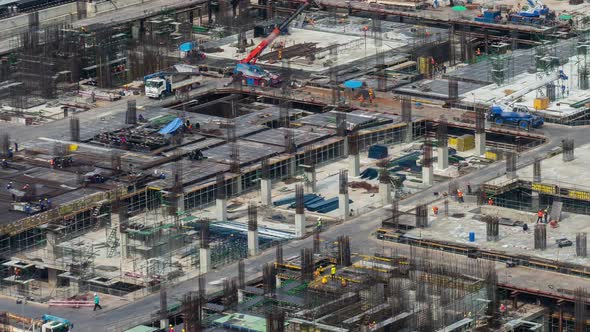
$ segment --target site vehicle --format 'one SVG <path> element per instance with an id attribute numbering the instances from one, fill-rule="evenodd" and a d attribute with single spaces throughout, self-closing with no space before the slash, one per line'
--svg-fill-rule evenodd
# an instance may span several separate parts
<path id="1" fill-rule="evenodd" d="M 507 106 L 503 107 L 498 105 L 493 105 L 490 110 L 490 119 L 495 123 L 500 125 L 505 124 L 512 124 L 517 126 L 522 129 L 528 130 L 531 128 L 536 128 L 541 127 L 544 123 L 544 119 L 541 117 L 530 113 L 527 107 L 521 106 L 515 106 L 510 109 L 512 110 L 506 110 Z"/>
<path id="2" fill-rule="evenodd" d="M 571 246 L 573 245 L 572 241 L 567 239 L 568 238 L 561 238 L 556 240 L 556 244 L 557 244 L 559 248 Z"/>
<path id="3" fill-rule="evenodd" d="M 145 95 L 150 98 L 163 98 L 166 96 L 173 94 L 178 90 L 184 89 L 189 91 L 199 86 L 202 78 L 198 67 L 183 65 L 174 66 L 176 71 L 166 72 L 158 72 L 144 77 Z"/>
<path id="4" fill-rule="evenodd" d="M 69 331 L 73 328 L 73 324 L 69 320 L 55 316 L 47 314 L 42 316 L 43 325 L 42 326 L 41 332 L 65 332 Z"/>
<path id="5" fill-rule="evenodd" d="M 540 0 L 527 0 L 530 8 L 509 15 L 510 22 L 515 23 L 540 24 L 546 23 L 555 19 L 555 13 L 549 10 L 549 8 L 543 4 Z"/>
<path id="6" fill-rule="evenodd" d="M 561 69 L 556 71 L 545 78 L 536 82 L 522 89 L 510 94 L 503 98 L 499 99 L 496 103 L 491 106 L 489 113 L 490 120 L 499 125 L 503 125 L 505 124 L 517 126 L 522 129 L 527 130 L 540 127 L 544 124 L 544 119 L 540 116 L 531 113 L 531 111 L 525 105 L 516 105 L 514 102 L 523 96 L 556 81 L 561 81 L 562 83 L 557 85 L 563 85 L 563 82 L 568 79 L 568 78 Z"/>
<path id="7" fill-rule="evenodd" d="M 234 81 L 241 81 L 243 85 L 254 86 L 259 86 L 263 87 L 268 86 L 276 86 L 281 83 L 281 78 L 277 75 L 263 69 L 255 63 L 258 58 L 268 45 L 272 44 L 275 39 L 280 35 L 281 31 L 285 30 L 290 23 L 307 8 L 310 4 L 309 2 L 305 2 L 290 16 L 278 26 L 276 26 L 268 36 L 263 40 L 243 59 L 236 65 L 233 71 L 233 77 Z"/>

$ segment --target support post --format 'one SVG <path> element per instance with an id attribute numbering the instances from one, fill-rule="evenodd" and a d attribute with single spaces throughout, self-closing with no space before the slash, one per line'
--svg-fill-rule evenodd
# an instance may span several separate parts
<path id="1" fill-rule="evenodd" d="M 379 194 L 381 198 L 381 202 L 383 206 L 385 206 L 391 203 L 391 183 L 384 183 L 380 182 L 379 185 Z"/>
<path id="2" fill-rule="evenodd" d="M 204 274 L 210 271 L 211 257 L 211 255 L 210 248 L 200 248 L 200 259 L 199 263 L 200 267 L 200 274 Z"/>
<path id="3" fill-rule="evenodd" d="M 444 170 L 448 168 L 448 147 L 445 146 L 443 147 L 438 146 L 437 151 L 437 165 L 439 170 Z"/>
<path id="4" fill-rule="evenodd" d="M 223 199 L 218 198 L 217 200 L 216 198 L 216 219 L 219 221 L 227 221 L 227 201 L 224 197 Z"/>
<path id="5" fill-rule="evenodd" d="M 475 136 L 475 155 L 480 156 L 481 156 L 485 155 L 486 149 L 486 136 L 485 132 L 481 133 L 476 133 Z"/>
<path id="6" fill-rule="evenodd" d="M 121 259 L 124 259 L 128 258 L 128 234 L 125 232 L 120 232 L 120 245 Z"/>
<path id="7" fill-rule="evenodd" d="M 433 168 L 431 167 L 424 167 L 423 165 L 422 170 L 422 182 L 424 185 L 431 186 L 433 183 Z"/>
<path id="8" fill-rule="evenodd" d="M 300 238 L 304 237 L 306 233 L 306 229 L 305 216 L 304 214 L 296 214 L 295 217 L 295 234 L 296 238 Z"/>
<path id="9" fill-rule="evenodd" d="M 357 154 L 353 154 L 348 156 L 349 166 L 349 172 L 352 177 L 356 177 L 360 176 L 360 156 L 357 152 Z"/>
<path id="10" fill-rule="evenodd" d="M 271 207 L 272 205 L 272 184 L 270 179 L 262 179 L 260 180 L 261 190 L 261 204 L 264 206 Z"/>

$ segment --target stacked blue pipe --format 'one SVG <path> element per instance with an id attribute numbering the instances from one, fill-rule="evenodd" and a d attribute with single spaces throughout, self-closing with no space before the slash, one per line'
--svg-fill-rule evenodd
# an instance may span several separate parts
<path id="1" fill-rule="evenodd" d="M 372 168 L 368 168 L 361 172 L 360 175 L 361 179 L 367 179 L 372 180 L 378 177 L 378 175 L 379 175 L 377 170 Z"/>

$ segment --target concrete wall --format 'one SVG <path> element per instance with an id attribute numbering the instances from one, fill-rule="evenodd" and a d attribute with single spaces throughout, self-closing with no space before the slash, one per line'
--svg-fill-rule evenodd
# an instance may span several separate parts
<path id="1" fill-rule="evenodd" d="M 139 4 L 146 2 L 150 2 L 150 0 L 114 0 L 110 1 L 106 1 L 98 3 L 87 3 L 87 16 L 90 17 L 94 16 L 98 13 L 102 13 L 116 10 L 127 6 Z"/>
<path id="2" fill-rule="evenodd" d="M 38 11 L 39 15 L 39 22 L 41 26 L 64 22 L 68 23 L 77 18 L 77 5 L 75 2 L 53 7 L 52 7 Z M 6 38 L 28 30 L 29 24 L 29 17 L 30 13 L 26 13 L 0 20 L 0 38 Z"/>
<path id="3" fill-rule="evenodd" d="M 526 212 L 502 207 L 485 205 L 481 207 L 481 215 L 488 215 L 506 218 L 508 218 L 515 221 L 519 221 L 527 223 L 530 225 L 536 222 L 537 218 L 536 214 L 531 212 Z"/>

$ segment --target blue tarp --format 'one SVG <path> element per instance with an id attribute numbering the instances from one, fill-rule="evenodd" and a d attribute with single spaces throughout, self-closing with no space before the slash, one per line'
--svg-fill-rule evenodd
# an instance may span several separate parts
<path id="1" fill-rule="evenodd" d="M 344 86 L 347 88 L 349 88 L 353 89 L 362 87 L 363 83 L 362 81 L 354 80 L 349 80 L 344 82 Z"/>
<path id="2" fill-rule="evenodd" d="M 183 120 L 179 118 L 176 118 L 164 127 L 161 130 L 160 128 L 159 134 L 166 135 L 166 134 L 170 134 L 174 132 L 183 125 Z"/>
<path id="3" fill-rule="evenodd" d="M 179 46 L 179 50 L 182 52 L 188 52 L 192 50 L 193 48 L 193 42 L 185 42 Z"/>

